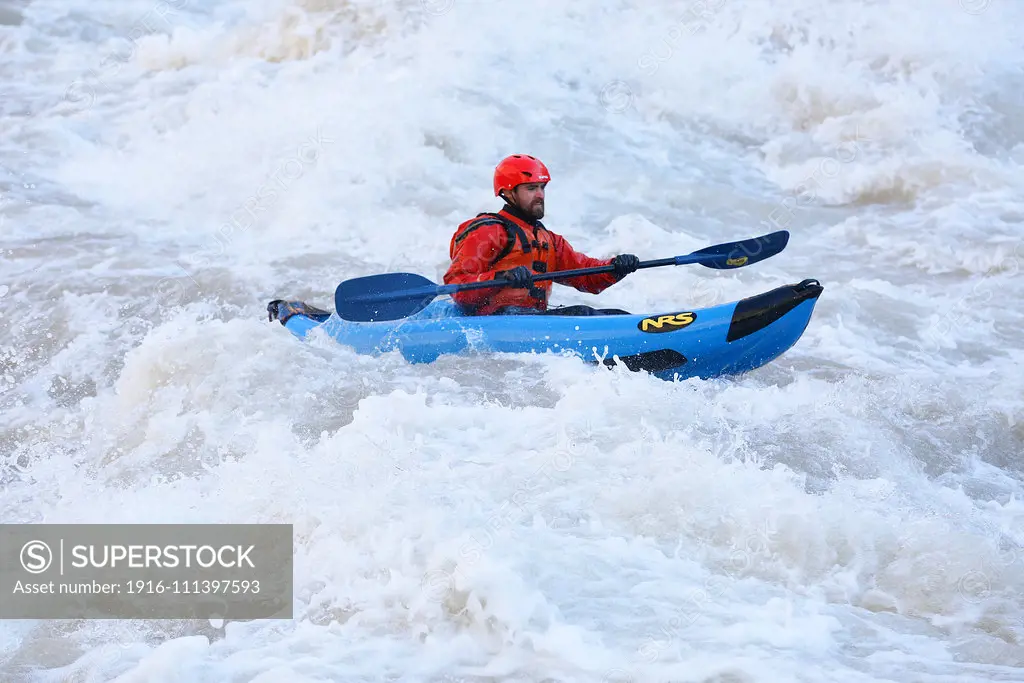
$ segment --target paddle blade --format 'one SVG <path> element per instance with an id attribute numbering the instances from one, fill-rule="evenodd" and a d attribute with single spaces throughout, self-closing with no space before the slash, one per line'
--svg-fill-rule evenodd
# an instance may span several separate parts
<path id="1" fill-rule="evenodd" d="M 335 306 L 338 316 L 345 320 L 365 322 L 394 320 L 410 316 L 426 307 L 437 294 L 438 286 L 425 277 L 411 273 L 387 273 L 351 279 L 338 284 L 335 294 Z"/>
<path id="2" fill-rule="evenodd" d="M 733 269 L 753 264 L 773 256 L 781 252 L 788 245 L 789 232 L 784 230 L 741 241 L 720 244 L 697 251 L 686 257 L 688 262 L 694 262 L 715 269 Z"/>

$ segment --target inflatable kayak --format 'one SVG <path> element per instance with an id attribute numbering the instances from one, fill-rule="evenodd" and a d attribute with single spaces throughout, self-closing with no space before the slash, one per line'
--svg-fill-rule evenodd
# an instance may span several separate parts
<path id="1" fill-rule="evenodd" d="M 645 371 L 663 379 L 709 378 L 748 372 L 776 359 L 800 340 L 823 288 L 814 278 L 795 284 L 787 285 L 737 301 L 701 309 L 666 311 L 649 314 L 583 316 L 549 315 L 467 316 L 449 299 L 436 300 L 415 314 L 397 321 L 351 322 L 299 302 L 276 301 L 271 303 L 271 319 L 276 318 L 300 339 L 317 329 L 361 354 L 378 354 L 397 351 L 410 363 L 429 363 L 446 354 L 571 352 L 586 362 L 611 366 L 620 363 L 632 371 Z"/>

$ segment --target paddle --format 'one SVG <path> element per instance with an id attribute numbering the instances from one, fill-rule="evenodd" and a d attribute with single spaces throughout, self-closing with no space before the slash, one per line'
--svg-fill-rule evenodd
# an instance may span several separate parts
<path id="1" fill-rule="evenodd" d="M 410 316 L 422 310 L 437 296 L 475 289 L 509 286 L 509 281 L 494 280 L 452 285 L 438 285 L 423 276 L 411 273 L 386 273 L 347 280 L 338 285 L 335 295 L 335 304 L 338 316 L 342 319 L 361 322 L 394 320 Z M 685 255 L 640 262 L 638 269 L 675 265 L 698 264 L 715 269 L 733 269 L 753 264 L 777 254 L 788 244 L 789 231 L 778 231 L 751 239 L 714 245 Z M 612 265 L 560 271 L 534 275 L 533 281 L 553 280 L 615 271 Z"/>

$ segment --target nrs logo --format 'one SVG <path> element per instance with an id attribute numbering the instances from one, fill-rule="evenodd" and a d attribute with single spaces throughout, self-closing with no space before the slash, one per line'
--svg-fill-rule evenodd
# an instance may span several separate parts
<path id="1" fill-rule="evenodd" d="M 678 313 L 645 318 L 639 322 L 638 328 L 641 332 L 654 333 L 672 332 L 686 327 L 694 322 L 696 318 L 696 313 L 687 311 Z"/>

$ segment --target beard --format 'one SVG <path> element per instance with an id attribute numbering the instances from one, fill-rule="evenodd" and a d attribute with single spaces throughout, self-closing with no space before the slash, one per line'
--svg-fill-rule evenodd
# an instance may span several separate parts
<path id="1" fill-rule="evenodd" d="M 535 219 L 539 219 L 543 218 L 545 212 L 543 200 L 537 200 L 528 206 L 525 211 L 528 215 Z"/>

